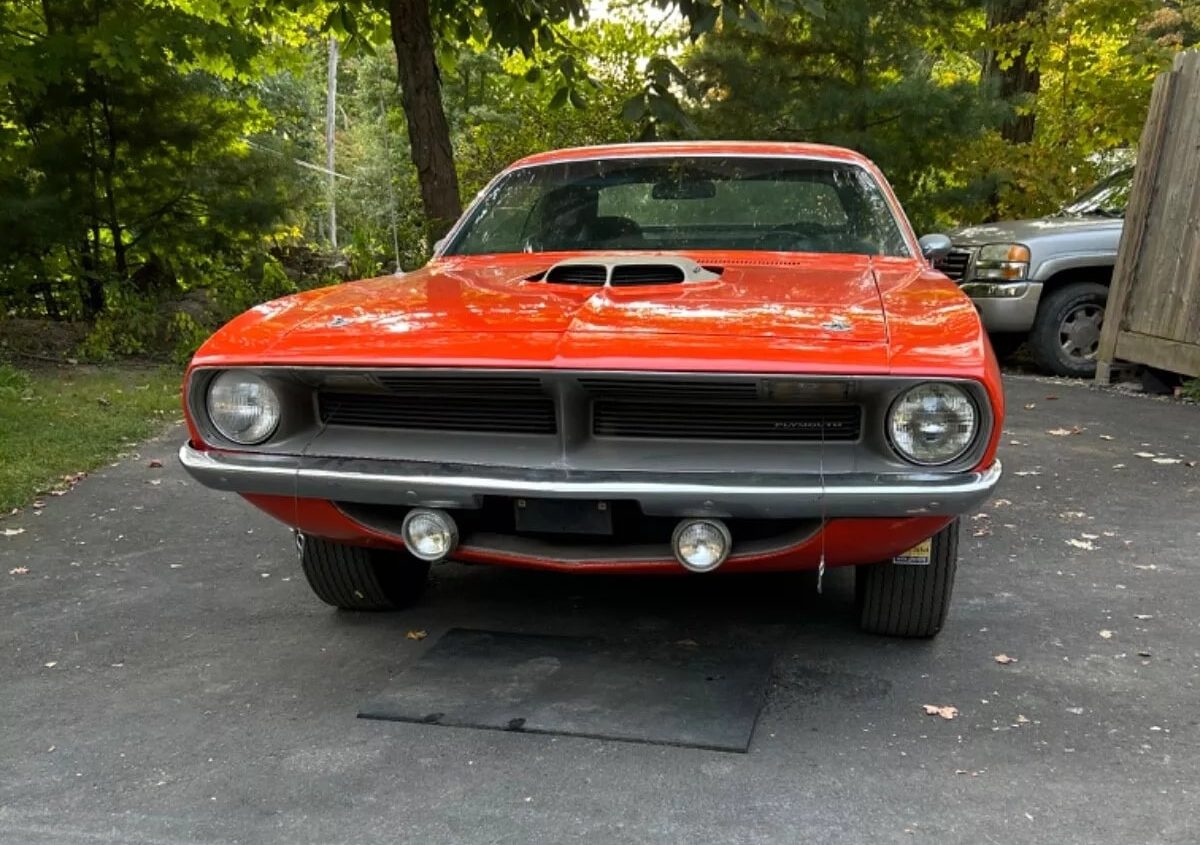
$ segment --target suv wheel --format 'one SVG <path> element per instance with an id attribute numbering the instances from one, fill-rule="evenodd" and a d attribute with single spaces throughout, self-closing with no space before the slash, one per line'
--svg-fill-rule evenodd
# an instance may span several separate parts
<path id="1" fill-rule="evenodd" d="M 929 563 L 921 565 L 899 564 L 891 561 L 857 568 L 855 573 L 856 601 L 861 629 L 867 632 L 899 637 L 930 638 L 941 630 L 949 608 L 957 565 L 959 523 L 957 519 L 930 539 L 931 546 Z"/>
<path id="2" fill-rule="evenodd" d="M 406 553 L 348 545 L 305 535 L 301 557 L 302 569 L 313 592 L 325 603 L 346 610 L 391 610 L 411 605 L 421 596 L 427 581 L 429 563 L 417 559 Z"/>
<path id="3" fill-rule="evenodd" d="M 1040 367 L 1056 375 L 1072 377 L 1090 377 L 1095 375 L 1096 360 L 1108 291 L 1104 285 L 1091 282 L 1075 282 L 1055 290 L 1040 304 L 1030 339 L 1030 350 Z"/>

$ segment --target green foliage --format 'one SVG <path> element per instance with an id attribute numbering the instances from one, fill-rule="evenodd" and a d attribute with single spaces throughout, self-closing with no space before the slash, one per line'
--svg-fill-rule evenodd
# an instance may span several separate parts
<path id="1" fill-rule="evenodd" d="M 0 362 L 0 399 L 11 402 L 16 401 L 28 390 L 31 382 L 29 375 L 25 372 L 16 368 L 9 364 Z"/>
<path id="2" fill-rule="evenodd" d="M 16 236 L 0 239 L 0 302 L 16 314 L 98 318 L 115 306 L 184 291 L 200 283 L 213 260 L 239 261 L 270 237 L 285 236 L 292 228 L 292 212 L 309 186 L 293 167 L 287 138 L 271 131 L 287 122 L 276 71 L 278 33 L 258 29 L 241 19 L 216 15 L 210 3 L 145 0 L 50 0 L 0 6 L 0 123 L 5 140 L 0 149 L 0 227 Z M 133 349 L 141 344 L 132 339 L 114 345 Z"/>

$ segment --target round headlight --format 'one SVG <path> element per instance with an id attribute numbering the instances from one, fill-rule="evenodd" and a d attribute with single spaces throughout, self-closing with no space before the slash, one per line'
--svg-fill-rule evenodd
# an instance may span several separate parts
<path id="1" fill-rule="evenodd" d="M 893 405 L 889 415 L 889 432 L 892 444 L 903 458 L 913 463 L 925 465 L 946 464 L 962 456 L 972 444 L 978 429 L 978 414 L 975 404 L 964 390 L 952 384 L 929 383 L 913 387 L 899 397 Z"/>
<path id="2" fill-rule="evenodd" d="M 265 441 L 275 430 L 280 420 L 280 403 L 275 391 L 261 378 L 251 373 L 229 370 L 218 375 L 209 386 L 207 396 L 207 407 L 209 418 L 219 433 L 229 440 L 242 445 L 253 445 Z"/>

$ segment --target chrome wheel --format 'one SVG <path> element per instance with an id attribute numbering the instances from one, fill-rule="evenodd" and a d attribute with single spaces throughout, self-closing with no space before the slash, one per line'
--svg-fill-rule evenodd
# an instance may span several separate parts
<path id="1" fill-rule="evenodd" d="M 1092 361 L 1096 358 L 1104 315 L 1104 308 L 1094 303 L 1081 303 L 1064 315 L 1059 327 L 1059 342 L 1067 356 L 1074 359 Z"/>

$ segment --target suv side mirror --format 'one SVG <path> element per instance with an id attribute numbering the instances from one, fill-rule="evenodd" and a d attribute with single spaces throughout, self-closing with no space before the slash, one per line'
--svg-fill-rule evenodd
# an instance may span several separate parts
<path id="1" fill-rule="evenodd" d="M 923 236 L 919 240 L 919 244 L 923 256 L 930 261 L 934 261 L 946 255 L 952 249 L 952 243 L 950 238 L 943 234 L 928 234 Z"/>

